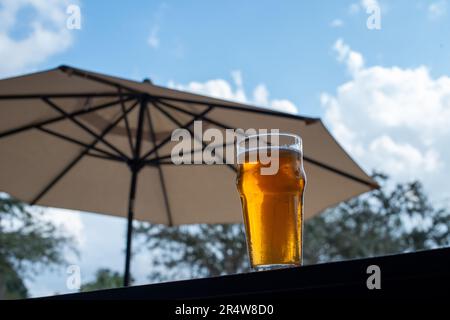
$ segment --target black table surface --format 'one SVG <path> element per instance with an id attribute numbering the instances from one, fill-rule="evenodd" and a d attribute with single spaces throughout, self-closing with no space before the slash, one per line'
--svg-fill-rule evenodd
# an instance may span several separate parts
<path id="1" fill-rule="evenodd" d="M 48 297 L 44 299 L 98 299 L 102 300 L 117 299 L 124 300 L 133 299 L 184 300 L 207 299 L 214 300 L 247 298 L 264 299 L 283 298 L 360 297 L 393 297 L 429 298 L 436 296 L 444 297 L 449 295 L 450 283 L 450 248 L 439 249 L 362 259 L 311 265 L 292 268 L 239 274 L 190 280 L 178 281 L 136 286 L 83 293 L 77 293 Z M 373 265 L 380 267 L 380 279 L 381 289 L 368 289 L 367 280 L 373 274 L 367 268 Z"/>

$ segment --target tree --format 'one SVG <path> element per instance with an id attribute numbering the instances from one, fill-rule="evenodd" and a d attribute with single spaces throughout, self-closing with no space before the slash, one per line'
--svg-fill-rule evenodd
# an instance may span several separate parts
<path id="1" fill-rule="evenodd" d="M 245 237 L 241 224 L 224 224 L 208 225 L 204 224 L 192 226 L 166 227 L 161 225 L 152 225 L 141 223 L 135 230 L 135 234 L 143 236 L 144 244 L 153 254 L 157 254 L 154 264 L 151 268 L 152 272 L 149 278 L 155 281 L 163 281 L 184 278 L 214 276 L 249 271 L 249 267 Z"/>
<path id="2" fill-rule="evenodd" d="M 420 182 L 416 181 L 409 183 L 397 184 L 393 186 L 386 175 L 375 173 L 374 177 L 380 185 L 380 189 L 345 202 L 306 222 L 304 244 L 305 242 L 305 262 L 313 263 L 366 257 L 436 248 L 450 245 L 450 210 L 443 208 L 434 208 L 426 195 Z"/>
<path id="3" fill-rule="evenodd" d="M 450 212 L 446 209 L 432 207 L 419 181 L 394 185 L 385 175 L 375 173 L 374 178 L 380 183 L 381 188 L 343 203 L 305 222 L 304 239 L 304 264 L 313 264 L 318 262 L 331 261 L 396 253 L 447 246 L 450 244 Z M 140 223 L 136 230 L 144 245 L 155 257 L 150 278 L 156 281 L 211 276 L 248 271 L 249 269 L 244 232 L 241 224 L 181 226 L 168 228 L 163 226 Z"/>
<path id="4" fill-rule="evenodd" d="M 123 283 L 123 279 L 122 275 L 117 272 L 105 268 L 97 270 L 95 275 L 95 279 L 91 282 L 86 283 L 81 286 L 80 291 L 83 292 L 98 290 L 105 289 L 116 288 L 121 287 Z"/>
<path id="5" fill-rule="evenodd" d="M 0 299 L 19 299 L 26 298 L 28 294 L 27 289 L 21 278 L 14 269 L 13 269 L 7 264 L 3 262 L 0 262 Z"/>
<path id="6" fill-rule="evenodd" d="M 26 279 L 30 279 L 43 268 L 51 268 L 64 263 L 66 250 L 70 250 L 76 253 L 72 238 L 68 236 L 48 219 L 44 219 L 42 211 L 33 210 L 27 205 L 4 194 L 0 194 L 0 299 L 7 298 L 25 298 L 28 294 L 24 281 Z"/>

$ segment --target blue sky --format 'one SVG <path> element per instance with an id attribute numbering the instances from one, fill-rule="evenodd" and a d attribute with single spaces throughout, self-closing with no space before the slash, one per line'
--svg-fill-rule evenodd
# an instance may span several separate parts
<path id="1" fill-rule="evenodd" d="M 314 115 L 322 114 L 318 97 L 323 90 L 332 90 L 345 79 L 346 74 L 333 58 L 331 47 L 338 37 L 345 39 L 356 51 L 363 51 L 368 64 L 396 65 L 405 68 L 425 64 L 437 75 L 450 74 L 450 47 L 445 30 L 450 30 L 450 20 L 445 17 L 431 21 L 427 9 L 428 1 L 386 1 L 387 13 L 382 15 L 382 29 L 378 31 L 369 31 L 366 26 L 367 15 L 362 8 L 352 15 L 350 7 L 354 1 L 238 1 L 134 1 L 127 5 L 117 2 L 97 1 L 81 1 L 82 17 L 82 31 L 73 31 L 73 45 L 61 54 L 53 56 L 39 67 L 44 68 L 66 63 L 85 68 L 136 79 L 150 77 L 155 83 L 166 84 L 171 80 L 182 83 L 220 78 L 229 79 L 231 70 L 241 70 L 244 78 L 244 86 L 250 89 L 262 82 L 266 84 L 273 96 L 289 99 L 301 107 L 301 112 Z M 147 43 L 152 30 L 157 30 L 158 48 L 153 48 Z M 338 18 L 344 22 L 342 27 L 332 28 L 329 23 Z"/>
<path id="2" fill-rule="evenodd" d="M 450 178 L 448 167 L 450 154 L 447 148 L 450 118 L 450 0 L 433 0 L 265 1 L 120 1 L 81 0 L 21 1 L 0 0 L 0 78 L 53 67 L 64 64 L 138 80 L 148 77 L 155 83 L 313 116 L 319 116 L 351 155 L 368 170 L 375 168 L 382 169 L 402 181 L 418 178 L 423 180 L 436 203 L 448 203 L 449 196 L 444 182 Z M 90 279 L 95 269 L 108 266 L 121 271 L 124 228 L 123 220 L 93 215 L 64 214 L 73 218 L 56 218 L 81 239 L 81 260 L 73 262 L 81 264 L 84 279 Z M 66 291 L 64 270 L 58 273 L 44 274 L 29 285 L 35 295 Z M 69 4 L 80 5 L 82 22 L 81 30 L 67 30 L 65 10 Z M 365 24 L 369 16 L 365 9 L 376 4 L 381 8 L 381 30 L 369 30 Z M 142 255 L 134 266 L 140 282 L 145 282 L 146 265 L 151 257 Z M 100 236 L 102 228 L 113 236 L 107 241 Z"/>

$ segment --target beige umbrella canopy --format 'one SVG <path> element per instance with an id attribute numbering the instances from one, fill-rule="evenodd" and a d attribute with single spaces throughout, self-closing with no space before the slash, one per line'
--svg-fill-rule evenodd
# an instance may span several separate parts
<path id="1" fill-rule="evenodd" d="M 129 262 L 131 243 L 131 219 L 171 225 L 198 223 L 229 223 L 242 221 L 240 202 L 235 186 L 235 173 L 231 165 L 174 165 L 169 157 L 175 142 L 171 141 L 171 132 L 178 127 L 192 130 L 194 121 L 201 119 L 205 128 L 277 129 L 281 131 L 299 134 L 303 140 L 305 166 L 308 182 L 305 198 L 306 219 L 328 207 L 377 187 L 376 183 L 359 167 L 337 143 L 319 119 L 286 114 L 242 104 L 174 90 L 154 85 L 150 81 L 138 82 L 64 66 L 54 69 L 0 81 L 0 189 L 28 203 L 128 217 L 127 252 L 125 279 L 129 280 Z M 233 147 L 227 145 L 226 152 Z"/>

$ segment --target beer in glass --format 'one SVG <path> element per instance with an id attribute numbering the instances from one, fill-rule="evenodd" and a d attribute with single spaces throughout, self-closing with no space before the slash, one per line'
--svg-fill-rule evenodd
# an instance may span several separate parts
<path id="1" fill-rule="evenodd" d="M 241 198 L 247 243 L 251 266 L 258 270 L 301 265 L 302 259 L 303 202 L 303 197 L 306 181 L 302 159 L 302 142 L 300 137 L 292 134 L 277 133 L 248 136 L 237 142 L 238 167 L 237 180 L 237 187 Z M 277 163 L 277 170 L 265 170 L 270 166 L 268 158 L 272 164 Z"/>

